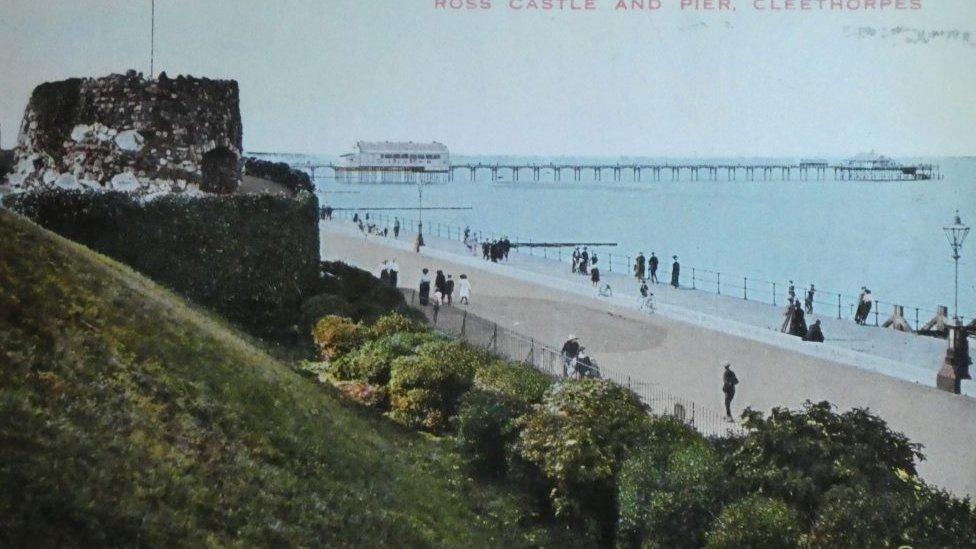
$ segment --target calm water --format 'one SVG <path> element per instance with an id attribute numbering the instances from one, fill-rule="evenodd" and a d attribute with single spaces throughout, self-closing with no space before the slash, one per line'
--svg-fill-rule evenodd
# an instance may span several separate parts
<path id="1" fill-rule="evenodd" d="M 456 182 L 424 186 L 424 206 L 473 206 L 471 211 L 425 211 L 425 220 L 535 240 L 618 242 L 612 253 L 632 257 L 639 251 L 656 252 L 659 257 L 679 256 L 685 273 L 693 267 L 720 271 L 725 282 L 748 276 L 783 283 L 792 278 L 800 286 L 814 282 L 819 289 L 855 295 L 866 284 L 880 300 L 933 310 L 937 304 L 953 305 L 953 263 L 942 227 L 952 222 L 953 211 L 959 209 L 963 222 L 976 223 L 976 159 L 897 159 L 904 163 L 929 162 L 939 165 L 944 178 L 936 181 L 902 182 L 796 181 L 736 182 L 720 181 L 672 182 L 665 171 L 660 182 L 632 182 L 627 170 L 621 182 L 611 182 L 610 171 L 604 171 L 604 182 L 594 182 L 591 171 L 579 182 L 568 181 L 572 174 L 564 170 L 562 182 L 532 183 L 529 171 L 522 171 L 522 182 L 491 182 L 488 170 L 481 170 L 478 182 L 469 182 L 467 172 L 456 172 Z M 321 201 L 335 206 L 417 206 L 417 186 L 400 184 L 344 184 L 328 178 L 317 180 Z M 960 311 L 969 318 L 976 308 L 976 236 L 963 248 L 960 266 Z M 455 157 L 455 162 L 506 162 L 514 159 Z M 298 166 L 308 157 L 284 159 Z M 631 159 L 602 160 L 606 163 L 626 162 Z M 417 212 L 397 212 L 414 219 Z M 549 158 L 529 158 L 536 162 L 549 162 Z"/>

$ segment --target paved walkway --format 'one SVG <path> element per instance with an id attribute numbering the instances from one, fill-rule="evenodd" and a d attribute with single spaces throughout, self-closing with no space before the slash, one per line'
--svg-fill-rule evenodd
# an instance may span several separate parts
<path id="1" fill-rule="evenodd" d="M 960 494 L 976 494 L 976 399 L 940 392 L 928 386 L 897 378 L 909 376 L 930 377 L 926 368 L 859 351 L 840 345 L 815 345 L 762 326 L 722 318 L 713 311 L 697 312 L 691 308 L 695 300 L 729 299 L 700 292 L 656 288 L 660 311 L 652 316 L 637 311 L 637 294 L 598 298 L 589 283 L 568 272 L 567 265 L 514 253 L 509 264 L 492 264 L 466 254 L 461 243 L 433 238 L 420 254 L 412 252 L 412 233 L 401 234 L 401 239 L 362 236 L 352 224 L 344 221 L 322 222 L 322 257 L 346 261 L 376 274 L 383 259 L 396 258 L 401 266 L 401 285 L 415 287 L 421 267 L 455 274 L 467 273 L 472 282 L 472 312 L 552 346 L 559 346 L 570 332 L 579 336 L 589 352 L 601 365 L 658 385 L 670 392 L 716 411 L 722 408 L 721 365 L 730 361 L 741 381 L 734 405 L 736 414 L 747 406 L 763 410 L 779 405 L 798 407 L 806 400 L 827 400 L 843 408 L 867 407 L 879 414 L 895 428 L 924 445 L 929 459 L 919 468 L 926 479 Z M 906 349 L 927 338 L 885 332 L 902 338 Z M 742 307 L 763 307 L 775 315 L 773 307 L 737 300 Z M 617 288 L 627 287 L 623 275 L 610 281 Z M 859 330 L 879 332 L 883 330 L 849 326 Z M 870 370 L 886 371 L 883 376 Z"/>

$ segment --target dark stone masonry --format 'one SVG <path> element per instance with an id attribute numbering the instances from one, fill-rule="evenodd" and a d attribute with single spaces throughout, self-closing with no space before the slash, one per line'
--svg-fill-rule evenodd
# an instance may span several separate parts
<path id="1" fill-rule="evenodd" d="M 99 78 L 71 79 L 43 84 L 35 88 L 25 112 L 15 152 L 14 166 L 7 182 L 13 191 L 53 188 L 127 191 L 152 195 L 161 193 L 226 194 L 235 192 L 241 179 L 242 126 L 239 107 L 239 91 L 237 81 L 187 77 L 168 78 L 164 72 L 155 80 L 145 79 L 140 72 L 131 71 Z"/>

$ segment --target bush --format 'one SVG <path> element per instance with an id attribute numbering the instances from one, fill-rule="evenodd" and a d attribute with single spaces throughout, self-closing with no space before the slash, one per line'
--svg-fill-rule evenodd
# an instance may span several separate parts
<path id="1" fill-rule="evenodd" d="M 842 414 L 835 413 L 828 402 L 814 404 L 807 402 L 803 410 L 794 411 L 774 407 L 767 419 L 757 411 L 747 410 L 744 414 L 744 427 L 749 431 L 731 459 L 744 492 L 760 492 L 780 498 L 800 512 L 805 521 L 812 521 L 824 494 L 836 485 L 862 485 L 874 491 L 884 491 L 902 485 L 901 476 L 917 477 L 915 461 L 921 458 L 918 444 L 912 443 L 904 435 L 891 431 L 883 420 L 862 409 L 855 409 Z"/>
<path id="2" fill-rule="evenodd" d="M 255 335 L 288 342 L 307 337 L 307 330 L 301 326 L 303 301 L 316 292 L 319 248 L 317 201 L 312 195 L 298 199 L 253 195 L 238 195 L 196 198 L 179 195 L 168 195 L 146 202 L 125 193 L 52 190 L 8 196 L 4 201 L 5 205 L 25 215 L 44 227 L 124 263 L 206 307 L 211 308 Z"/>
<path id="3" fill-rule="evenodd" d="M 395 359 L 404 356 L 414 354 L 419 346 L 435 340 L 436 336 L 430 333 L 420 332 L 402 332 L 369 341 L 336 361 L 333 368 L 333 374 L 337 379 L 360 381 L 383 387 L 389 383 L 392 364 Z"/>
<path id="4" fill-rule="evenodd" d="M 505 476 L 512 444 L 517 440 L 518 432 L 514 424 L 517 415 L 508 399 L 496 393 L 477 390 L 472 390 L 464 396 L 456 421 L 456 440 L 459 451 L 472 471 L 483 476 L 500 478 Z"/>
<path id="5" fill-rule="evenodd" d="M 705 547 L 715 549 L 764 548 L 775 549 L 797 547 L 800 540 L 801 529 L 797 514 L 781 501 L 759 496 L 750 496 L 726 507 L 717 518 L 713 529 L 708 533 Z"/>
<path id="6" fill-rule="evenodd" d="M 335 383 L 336 388 L 346 397 L 363 405 L 381 410 L 387 406 L 388 398 L 388 393 L 387 388 L 357 381 L 340 381 Z"/>
<path id="7" fill-rule="evenodd" d="M 590 379 L 557 384 L 547 392 L 541 404 L 519 422 L 522 429 L 518 449 L 523 458 L 539 467 L 552 484 L 552 502 L 557 516 L 578 519 L 586 528 L 597 527 L 605 537 L 616 520 L 615 477 L 626 452 L 644 437 L 651 422 L 645 406 L 633 392 L 607 381 Z"/>
<path id="8" fill-rule="evenodd" d="M 541 402 L 546 392 L 554 383 L 552 378 L 541 372 L 523 364 L 499 360 L 495 360 L 477 369 L 475 377 L 475 386 L 481 390 L 494 393 L 504 398 L 513 409 L 514 413 L 520 415 L 528 411 L 531 406 Z"/>
<path id="9" fill-rule="evenodd" d="M 704 541 L 703 536 L 716 505 L 723 462 L 718 454 L 702 436 L 675 418 L 664 417 L 653 419 L 648 435 L 628 456 L 622 465 L 618 478 L 619 517 L 617 531 L 617 544 L 627 548 L 651 544 L 657 546 L 701 546 Z"/>
<path id="10" fill-rule="evenodd" d="M 366 330 L 362 325 L 347 318 L 329 315 L 317 322 L 313 330 L 313 339 L 320 352 L 321 357 L 326 360 L 334 360 L 348 353 L 362 344 L 367 336 Z"/>
<path id="11" fill-rule="evenodd" d="M 245 174 L 265 179 L 275 182 L 286 188 L 294 194 L 304 191 L 310 193 L 315 193 L 314 185 L 309 175 L 302 171 L 293 169 L 286 163 L 266 161 L 251 157 L 247 157 L 244 163 Z"/>
<path id="12" fill-rule="evenodd" d="M 321 281 L 317 291 L 323 294 L 336 297 L 336 301 L 325 301 L 314 305 L 326 314 L 338 314 L 367 323 L 372 323 L 392 311 L 421 323 L 427 322 L 421 312 L 406 305 L 401 292 L 382 283 L 369 272 L 338 262 L 322 262 L 320 265 Z M 327 310 L 328 306 L 335 306 L 341 313 Z M 322 316 L 312 319 L 313 323 Z"/>
<path id="13" fill-rule="evenodd" d="M 396 333 L 407 333 L 422 332 L 428 330 L 425 326 L 397 312 L 391 312 L 380 317 L 372 324 L 370 331 L 372 336 L 377 338 L 392 335 Z"/>
<path id="14" fill-rule="evenodd" d="M 479 365 L 487 360 L 487 355 L 456 342 L 438 341 L 421 345 L 417 355 L 397 358 L 392 364 L 390 384 L 390 414 L 393 419 L 408 426 L 438 433 L 445 432 L 449 421 L 457 412 L 461 397 L 471 388 L 475 371 Z"/>

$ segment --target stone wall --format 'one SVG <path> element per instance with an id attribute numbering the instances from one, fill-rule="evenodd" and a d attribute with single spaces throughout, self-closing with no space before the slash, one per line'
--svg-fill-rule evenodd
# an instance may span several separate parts
<path id="1" fill-rule="evenodd" d="M 224 194 L 234 192 L 241 179 L 242 128 L 239 107 L 239 91 L 236 81 L 186 77 L 168 78 L 164 72 L 157 80 L 149 80 L 130 70 L 126 75 L 115 74 L 100 78 L 71 79 L 43 84 L 35 88 L 24 115 L 15 152 L 15 166 L 8 180 L 10 190 L 17 191 L 53 188 L 127 191 L 151 195 L 170 193 L 202 194 L 207 193 Z"/>

